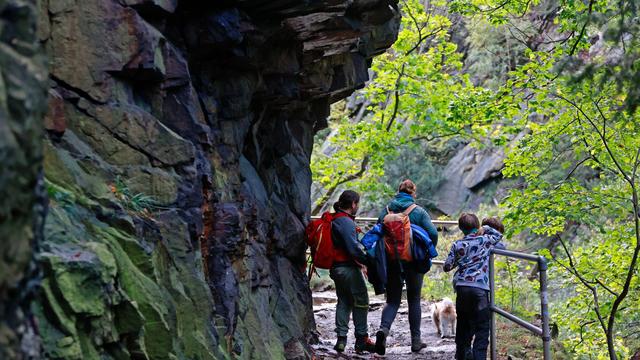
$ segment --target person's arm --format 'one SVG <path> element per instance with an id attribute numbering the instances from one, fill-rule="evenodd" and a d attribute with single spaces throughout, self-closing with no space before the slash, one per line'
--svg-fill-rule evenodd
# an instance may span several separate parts
<path id="1" fill-rule="evenodd" d="M 457 263 L 456 259 L 457 251 L 456 243 L 451 244 L 451 248 L 447 258 L 443 266 L 443 271 L 448 272 L 452 270 L 456 267 L 457 267 Z"/>
<path id="2" fill-rule="evenodd" d="M 332 225 L 334 229 L 344 241 L 345 248 L 349 254 L 356 260 L 362 263 L 366 263 L 367 259 L 367 254 L 363 245 L 359 241 L 357 235 L 355 223 L 351 219 L 344 217 L 333 221 Z"/>
<path id="3" fill-rule="evenodd" d="M 499 232 L 491 227 L 486 225 L 485 225 L 481 228 L 483 229 L 483 233 L 482 235 L 488 238 L 493 245 L 497 245 L 502 239 L 503 235 Z"/>
<path id="4" fill-rule="evenodd" d="M 420 211 L 421 216 L 420 217 L 421 220 L 419 224 L 416 224 L 426 230 L 434 246 L 437 246 L 438 240 L 438 233 L 437 229 L 432 222 L 431 218 L 427 211 L 424 208 L 420 207 L 416 210 Z"/>

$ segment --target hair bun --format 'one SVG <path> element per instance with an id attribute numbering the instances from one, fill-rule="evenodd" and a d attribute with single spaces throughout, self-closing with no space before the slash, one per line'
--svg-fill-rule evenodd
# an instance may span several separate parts
<path id="1" fill-rule="evenodd" d="M 400 192 L 404 192 L 409 194 L 412 195 L 416 193 L 416 186 L 414 182 L 408 179 L 404 179 L 400 184 L 398 190 Z"/>

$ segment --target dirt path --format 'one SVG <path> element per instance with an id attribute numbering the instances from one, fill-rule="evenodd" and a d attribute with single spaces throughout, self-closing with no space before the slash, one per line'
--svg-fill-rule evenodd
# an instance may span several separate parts
<path id="1" fill-rule="evenodd" d="M 408 318 L 408 310 L 406 300 L 403 300 L 387 340 L 387 351 L 384 357 L 377 355 L 358 355 L 353 351 L 354 341 L 352 322 L 350 326 L 347 350 L 343 355 L 339 355 L 332 349 L 335 342 L 335 308 L 336 302 L 335 293 L 331 291 L 314 293 L 314 311 L 317 327 L 320 337 L 320 343 L 313 346 L 316 352 L 316 359 L 342 359 L 346 358 L 359 359 L 385 358 L 390 359 L 419 359 L 448 360 L 453 359 L 455 351 L 455 344 L 453 339 L 442 339 L 436 334 L 436 330 L 431 320 L 430 303 L 422 302 L 422 339 L 427 343 L 428 347 L 417 354 L 412 353 L 410 349 L 410 338 Z M 368 318 L 369 328 L 369 334 L 374 335 L 378 328 L 382 309 L 384 305 L 384 296 L 376 296 L 370 295 L 370 309 Z"/>

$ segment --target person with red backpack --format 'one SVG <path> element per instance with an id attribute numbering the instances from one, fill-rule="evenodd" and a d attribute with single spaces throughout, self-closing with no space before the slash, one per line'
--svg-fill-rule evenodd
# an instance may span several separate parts
<path id="1" fill-rule="evenodd" d="M 358 193 L 347 189 L 340 196 L 338 201 L 334 205 L 335 214 L 331 223 L 331 237 L 334 245 L 335 259 L 330 269 L 330 276 L 335 284 L 336 294 L 338 299 L 335 318 L 337 339 L 334 349 L 339 352 L 343 352 L 346 348 L 349 319 L 352 312 L 356 338 L 355 349 L 357 353 L 374 352 L 374 343 L 369 339 L 367 331 L 368 327 L 367 319 L 369 306 L 369 297 L 361 266 L 369 262 L 368 256 L 363 246 L 358 240 L 356 226 L 354 219 L 358 210 L 360 197 Z"/>
<path id="2" fill-rule="evenodd" d="M 383 356 L 386 351 L 386 340 L 400 305 L 402 293 L 403 283 L 406 283 L 409 309 L 409 320 L 411 336 L 411 352 L 418 352 L 427 346 L 421 339 L 421 305 L 420 300 L 425 268 L 412 259 L 412 240 L 411 225 L 416 225 L 427 231 L 433 246 L 437 245 L 438 237 L 437 229 L 433 224 L 429 215 L 425 209 L 415 204 L 416 186 L 411 180 L 404 180 L 399 186 L 398 193 L 383 211 L 379 218 L 378 222 L 383 224 L 384 240 L 384 247 L 387 260 L 386 303 L 382 312 L 380 328 L 376 334 L 375 352 Z"/>

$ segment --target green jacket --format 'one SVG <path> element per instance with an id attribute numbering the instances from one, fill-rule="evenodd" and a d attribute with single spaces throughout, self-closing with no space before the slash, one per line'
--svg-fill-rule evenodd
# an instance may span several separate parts
<path id="1" fill-rule="evenodd" d="M 419 226 L 426 230 L 434 246 L 436 246 L 438 241 L 438 233 L 436 227 L 434 226 L 428 213 L 425 209 L 418 205 L 409 215 L 409 219 L 411 223 Z M 393 212 L 398 213 L 403 211 L 416 202 L 411 195 L 400 191 L 388 205 L 388 208 Z M 378 223 L 382 223 L 383 219 L 387 214 L 387 210 L 385 206 L 378 220 Z"/>

